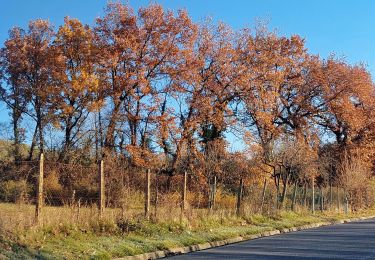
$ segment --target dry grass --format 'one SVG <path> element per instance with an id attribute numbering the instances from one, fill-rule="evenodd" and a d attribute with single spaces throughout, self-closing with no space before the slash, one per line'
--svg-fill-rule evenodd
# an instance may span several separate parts
<path id="1" fill-rule="evenodd" d="M 0 259 L 2 255 L 11 258 L 22 258 L 37 257 L 46 259 L 59 257 L 68 259 L 85 258 L 98 258 L 105 259 L 122 256 L 138 254 L 151 251 L 189 245 L 228 238 L 243 235 L 258 233 L 262 231 L 288 227 L 323 221 L 332 220 L 354 216 L 374 214 L 373 211 L 358 212 L 347 215 L 333 211 L 318 212 L 312 216 L 308 210 L 300 206 L 297 213 L 287 212 L 266 211 L 266 215 L 256 214 L 257 204 L 249 199 L 245 200 L 243 216 L 235 216 L 235 197 L 219 193 L 217 197 L 218 201 L 216 210 L 210 212 L 206 209 L 188 208 L 183 216 L 179 205 L 179 193 L 171 193 L 160 198 L 156 216 L 153 208 L 150 220 L 146 220 L 143 215 L 143 198 L 141 194 L 134 193 L 131 199 L 127 200 L 123 208 L 111 209 L 107 207 L 102 218 L 98 217 L 98 210 L 96 206 L 80 206 L 74 205 L 62 207 L 44 207 L 40 223 L 36 224 L 34 220 L 35 209 L 34 205 L 20 204 L 0 203 Z M 194 199 L 194 194 L 188 194 L 189 201 Z"/>

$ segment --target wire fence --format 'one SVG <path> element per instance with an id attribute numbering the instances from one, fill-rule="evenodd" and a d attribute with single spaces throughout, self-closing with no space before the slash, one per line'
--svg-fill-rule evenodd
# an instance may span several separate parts
<path id="1" fill-rule="evenodd" d="M 271 179 L 242 179 L 220 178 L 213 176 L 203 176 L 188 172 L 172 175 L 168 175 L 159 170 L 146 169 L 132 166 L 120 161 L 104 161 L 96 165 L 65 164 L 64 163 L 40 160 L 36 161 L 22 161 L 15 163 L 2 163 L 1 168 L 0 183 L 1 189 L 0 200 L 4 202 L 18 202 L 35 205 L 37 222 L 43 214 L 43 207 L 47 206 L 60 207 L 69 207 L 76 210 L 74 214 L 79 216 L 81 208 L 91 208 L 89 215 L 97 215 L 101 218 L 106 211 L 130 218 L 134 216 L 157 219 L 162 217 L 174 219 L 184 217 L 189 220 L 196 214 L 204 211 L 206 215 L 214 212 L 224 215 L 261 214 L 271 214 L 281 210 L 333 210 L 349 211 L 349 205 L 343 189 L 339 187 L 325 186 L 314 186 L 310 183 L 297 183 L 288 187 L 285 192 L 285 196 L 281 198 L 281 191 L 276 188 Z"/>

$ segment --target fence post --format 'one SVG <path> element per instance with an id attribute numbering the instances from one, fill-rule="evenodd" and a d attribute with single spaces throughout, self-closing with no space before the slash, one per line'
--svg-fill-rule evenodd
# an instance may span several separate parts
<path id="1" fill-rule="evenodd" d="M 148 220 L 149 219 L 150 205 L 150 174 L 150 169 L 147 169 L 146 174 L 146 179 L 145 196 L 145 216 Z"/>
<path id="2" fill-rule="evenodd" d="M 35 214 L 37 224 L 40 221 L 42 208 L 43 206 L 43 189 L 44 171 L 44 154 L 42 153 L 40 154 L 39 167 L 39 173 L 37 183 L 38 188 L 37 193 L 36 207 Z"/>
<path id="3" fill-rule="evenodd" d="M 215 208 L 216 198 L 216 194 L 217 178 L 215 174 L 214 179 L 213 187 L 212 202 L 212 206 L 213 210 Z"/>
<path id="4" fill-rule="evenodd" d="M 345 197 L 345 214 L 348 214 L 349 212 L 349 207 L 348 198 L 346 194 Z"/>
<path id="5" fill-rule="evenodd" d="M 312 184 L 311 182 L 312 188 L 312 212 L 314 215 L 315 211 L 315 197 L 314 182 L 314 177 L 312 177 Z"/>
<path id="6" fill-rule="evenodd" d="M 154 218 L 157 219 L 158 211 L 159 194 L 159 176 L 160 172 L 155 172 L 155 190 L 154 207 Z"/>
<path id="7" fill-rule="evenodd" d="M 183 212 L 186 210 L 187 190 L 187 171 L 184 171 L 183 185 L 182 196 L 182 210 Z"/>
<path id="8" fill-rule="evenodd" d="M 99 166 L 99 176 L 100 180 L 99 187 L 99 213 L 100 217 L 102 217 L 104 212 L 105 206 L 105 183 L 104 162 L 105 161 L 101 160 Z"/>
<path id="9" fill-rule="evenodd" d="M 215 175 L 213 178 L 213 182 L 212 186 L 210 190 L 210 194 L 209 209 L 210 211 L 214 209 L 215 205 L 216 189 L 217 178 Z"/>
<path id="10" fill-rule="evenodd" d="M 339 187 L 337 184 L 337 210 L 339 213 L 340 209 L 340 196 L 339 191 Z"/>
<path id="11" fill-rule="evenodd" d="M 75 207 L 75 196 L 76 192 L 77 191 L 73 190 L 70 204 L 71 207 Z"/>
<path id="12" fill-rule="evenodd" d="M 332 183 L 332 181 L 330 181 L 330 186 L 329 190 L 330 196 L 329 194 L 330 198 L 330 202 L 329 203 L 332 210 L 333 198 Z"/>
<path id="13" fill-rule="evenodd" d="M 237 193 L 237 197 L 236 212 L 237 216 L 239 216 L 241 212 L 241 205 L 243 189 L 243 180 L 241 177 L 240 181 L 239 186 Z"/>

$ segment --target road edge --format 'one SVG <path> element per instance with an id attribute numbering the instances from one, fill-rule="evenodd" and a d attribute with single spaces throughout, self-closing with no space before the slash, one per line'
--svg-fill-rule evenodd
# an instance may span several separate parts
<path id="1" fill-rule="evenodd" d="M 375 216 L 367 216 L 365 217 L 360 217 L 348 219 L 344 219 L 331 222 L 323 222 L 315 223 L 278 230 L 265 231 L 257 234 L 226 239 L 224 240 L 210 242 L 199 244 L 189 246 L 151 252 L 132 256 L 127 256 L 119 258 L 116 258 L 116 260 L 144 260 L 164 258 L 165 257 L 183 254 L 194 252 L 222 246 L 236 243 L 255 239 L 265 237 L 286 233 L 298 231 L 331 225 L 340 224 L 363 220 L 375 218 Z"/>

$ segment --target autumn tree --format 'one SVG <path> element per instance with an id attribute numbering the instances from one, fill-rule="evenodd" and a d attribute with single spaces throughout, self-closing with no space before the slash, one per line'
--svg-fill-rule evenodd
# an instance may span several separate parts
<path id="1" fill-rule="evenodd" d="M 102 50 L 101 55 L 102 59 L 99 64 L 101 73 L 100 78 L 107 91 L 108 99 L 111 103 L 111 108 L 108 119 L 108 126 L 106 130 L 105 145 L 107 149 L 115 149 L 115 134 L 122 134 L 118 129 L 118 122 L 125 122 L 129 133 L 129 144 L 131 149 L 145 146 L 149 137 L 150 126 L 157 111 L 161 106 L 160 94 L 168 80 L 170 70 L 173 70 L 176 55 L 180 47 L 188 43 L 193 25 L 185 11 L 180 11 L 176 14 L 170 11 L 164 11 L 160 5 L 151 5 L 145 8 L 141 8 L 137 15 L 127 6 L 120 4 L 109 4 L 105 17 L 98 19 L 95 27 L 97 46 Z"/>
<path id="2" fill-rule="evenodd" d="M 332 57 L 322 64 L 322 72 L 318 76 L 322 86 L 322 90 L 320 102 L 321 112 L 315 116 L 317 124 L 327 130 L 334 134 L 335 140 L 341 147 L 361 139 L 361 135 L 366 135 L 370 130 L 374 124 L 372 114 L 374 89 L 370 74 L 366 70 L 363 66 L 359 65 L 351 66 L 343 61 L 337 60 Z"/>
<path id="3" fill-rule="evenodd" d="M 8 57 L 12 56 L 12 59 L 8 59 L 8 68 L 17 68 L 17 81 L 12 83 L 14 87 L 23 89 L 19 94 L 23 96 L 29 101 L 30 109 L 28 113 L 35 121 L 35 129 L 33 135 L 29 158 L 31 158 L 37 141 L 39 149 L 42 153 L 44 149 L 44 137 L 43 132 L 48 120 L 50 112 L 48 108 L 50 103 L 49 100 L 51 74 L 50 57 L 50 45 L 53 34 L 52 26 L 45 20 L 30 21 L 27 32 L 19 28 L 14 28 L 6 45 L 5 52 L 8 52 Z"/>
<path id="4" fill-rule="evenodd" d="M 24 43 L 25 32 L 21 29 L 17 27 L 9 31 L 9 38 L 5 43 L 5 47 L 1 49 L 0 58 L 0 79 L 5 84 L 1 88 L 1 100 L 5 102 L 10 110 L 12 124 L 14 147 L 14 157 L 15 161 L 20 161 L 20 145 L 24 138 L 24 132 L 21 127 L 22 118 L 25 114 L 29 99 L 24 95 L 25 89 L 25 85 L 23 84 L 22 71 L 22 61 L 17 54 L 20 50 L 24 48 L 25 41 Z"/>
<path id="5" fill-rule="evenodd" d="M 94 73 L 94 65 L 95 51 L 93 47 L 93 34 L 91 29 L 77 20 L 66 17 L 63 26 L 60 27 L 52 44 L 54 64 L 53 79 L 55 85 L 55 89 L 53 95 L 53 106 L 55 118 L 55 124 L 63 129 L 64 137 L 62 148 L 59 157 L 59 161 L 69 160 L 73 147 L 84 135 L 83 130 L 84 124 L 89 116 L 91 110 L 95 109 L 101 105 L 94 101 L 94 93 L 100 95 L 97 76 Z"/>
<path id="6" fill-rule="evenodd" d="M 258 153 L 262 154 L 263 162 L 265 165 L 264 170 L 269 172 L 274 176 L 276 172 L 276 166 L 274 163 L 273 149 L 275 142 L 282 136 L 282 131 L 278 122 L 281 111 L 282 105 L 280 93 L 280 87 L 284 79 L 284 67 L 277 65 L 284 60 L 283 55 L 284 46 L 282 45 L 280 40 L 275 34 L 267 32 L 263 28 L 259 28 L 253 36 L 248 30 L 243 31 L 242 38 L 242 47 L 239 51 L 242 57 L 242 61 L 246 69 L 247 79 L 242 82 L 241 87 L 241 99 L 242 105 L 237 113 L 240 122 L 247 128 L 247 132 L 244 136 L 246 143 L 254 148 L 258 147 Z"/>
<path id="7" fill-rule="evenodd" d="M 234 123 L 233 111 L 229 105 L 237 98 L 236 94 L 238 83 L 242 77 L 242 70 L 235 66 L 239 64 L 236 49 L 235 33 L 225 24 L 214 25 L 208 21 L 199 27 L 195 41 L 190 50 L 184 52 L 186 62 L 180 68 L 183 72 L 176 75 L 173 79 L 171 86 L 172 97 L 177 105 L 174 124 L 164 125 L 163 133 L 169 133 L 169 137 L 173 142 L 167 141 L 167 134 L 162 142 L 164 150 L 172 155 L 171 171 L 174 170 L 183 151 L 189 153 L 191 157 L 203 156 L 207 161 L 209 157 L 216 162 L 221 158 L 212 159 L 213 154 L 224 156 L 226 152 L 224 137 L 224 133 L 230 125 Z M 172 142 L 174 149 L 169 149 Z"/>
<path id="8" fill-rule="evenodd" d="M 361 157 L 364 164 L 371 165 L 374 152 L 374 118 L 373 114 L 374 100 L 374 88 L 371 76 L 364 66 L 360 65 L 349 65 L 344 61 L 331 57 L 326 61 L 321 64 L 321 72 L 316 75 L 322 90 L 319 99 L 315 102 L 320 105 L 319 113 L 314 115 L 314 119 L 315 123 L 322 132 L 322 139 L 324 136 L 333 138 L 333 144 L 327 147 L 326 151 L 330 152 L 331 161 L 335 163 L 331 165 L 331 180 L 336 180 L 336 183 L 340 178 L 340 167 L 343 156 L 343 150 L 347 151 L 347 160 L 355 159 Z"/>

